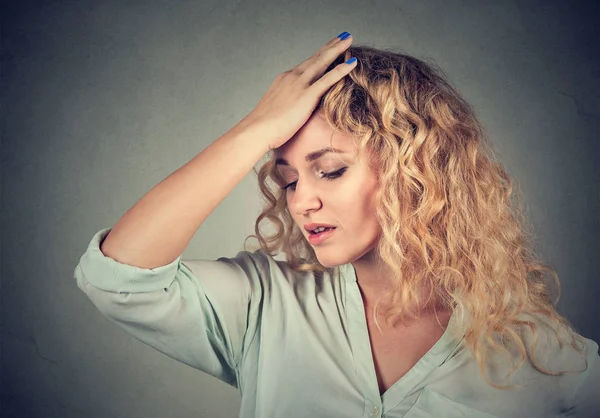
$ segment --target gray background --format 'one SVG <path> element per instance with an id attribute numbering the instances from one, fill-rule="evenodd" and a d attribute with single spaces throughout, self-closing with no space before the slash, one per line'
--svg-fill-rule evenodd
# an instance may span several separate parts
<path id="1" fill-rule="evenodd" d="M 2 14 L 2 262 L 1 266 L 2 314 L 2 417 L 236 417 L 241 402 L 237 390 L 153 350 L 104 319 L 76 286 L 72 273 L 95 231 L 112 225 L 148 191 L 234 125 L 252 109 L 277 74 L 299 63 L 344 29 L 352 33 L 356 43 L 394 49 L 437 62 L 473 106 L 489 132 L 498 155 L 524 193 L 541 254 L 558 271 L 564 286 L 560 308 L 582 334 L 600 342 L 599 226 L 600 194 L 599 106 L 598 2 L 518 1 L 253 1 L 25 1 L 4 3 Z M 260 205 L 255 176 L 251 172 L 208 218 L 184 253 L 184 258 L 214 258 L 235 255 L 252 230 Z"/>

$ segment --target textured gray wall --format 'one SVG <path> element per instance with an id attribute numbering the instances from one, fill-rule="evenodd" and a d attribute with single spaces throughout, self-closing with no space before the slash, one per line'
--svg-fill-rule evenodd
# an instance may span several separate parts
<path id="1" fill-rule="evenodd" d="M 2 71 L 2 417 L 236 417 L 240 403 L 237 391 L 140 343 L 102 317 L 75 284 L 72 273 L 94 232 L 112 225 L 151 188 L 189 160 L 248 113 L 270 85 L 276 75 L 306 58 L 328 40 L 344 30 L 352 32 L 356 43 L 400 50 L 422 58 L 433 58 L 476 109 L 491 136 L 499 156 L 524 192 L 541 253 L 557 269 L 565 287 L 560 307 L 583 335 L 600 342 L 599 226 L 600 192 L 598 24 L 598 2 L 520 1 L 280 1 L 17 1 L 4 4 Z M 260 207 L 255 178 L 251 172 L 207 220 L 184 253 L 184 258 L 214 258 L 235 255 L 252 228 Z"/>

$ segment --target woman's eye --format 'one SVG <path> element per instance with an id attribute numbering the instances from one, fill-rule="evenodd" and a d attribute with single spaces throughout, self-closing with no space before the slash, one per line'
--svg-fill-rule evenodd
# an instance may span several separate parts
<path id="1" fill-rule="evenodd" d="M 322 173 L 319 177 L 324 178 L 327 180 L 332 180 L 341 177 L 342 174 L 346 171 L 348 167 L 344 167 L 340 169 L 333 172 L 327 173 Z M 297 181 L 294 181 L 285 186 L 280 189 L 284 190 L 290 188 L 291 190 L 295 190 Z"/>
<path id="2" fill-rule="evenodd" d="M 287 185 L 281 188 L 283 190 L 290 188 L 292 188 L 292 190 L 295 190 L 295 188 L 297 181 L 293 181 L 295 182 L 290 183 Z"/>
<path id="3" fill-rule="evenodd" d="M 323 178 L 325 178 L 329 180 L 332 180 L 339 177 L 346 171 L 347 167 L 344 167 L 336 171 L 329 173 L 324 173 L 320 176 Z"/>

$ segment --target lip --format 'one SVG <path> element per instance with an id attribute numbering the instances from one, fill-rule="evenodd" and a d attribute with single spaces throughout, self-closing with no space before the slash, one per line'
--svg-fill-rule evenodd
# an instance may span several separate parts
<path id="1" fill-rule="evenodd" d="M 311 234 L 309 233 L 308 239 L 310 244 L 312 245 L 316 245 L 321 243 L 325 240 L 327 239 L 335 232 L 336 228 L 334 226 L 333 229 L 326 231 L 321 232 L 317 234 Z"/>
<path id="2" fill-rule="evenodd" d="M 310 224 L 305 224 L 304 227 L 305 231 L 311 234 L 311 231 L 317 228 L 321 227 L 332 228 L 336 228 L 334 225 L 322 223 L 308 223 Z"/>

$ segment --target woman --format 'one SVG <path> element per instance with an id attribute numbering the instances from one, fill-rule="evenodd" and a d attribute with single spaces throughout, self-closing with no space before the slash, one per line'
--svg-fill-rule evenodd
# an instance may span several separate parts
<path id="1" fill-rule="evenodd" d="M 494 159 L 471 108 L 434 69 L 412 57 L 365 47 L 351 47 L 352 37 L 345 31 L 302 63 L 279 76 L 252 112 L 233 128 L 146 194 L 114 227 L 96 233 L 75 271 L 76 282 L 102 313 L 142 341 L 168 355 L 238 388 L 242 396 L 241 417 L 517 417 L 594 416 L 599 407 L 596 389 L 600 384 L 598 344 L 577 334 L 555 310 L 543 272 L 555 272 L 536 261 L 511 202 L 511 185 L 508 175 Z M 182 260 L 180 256 L 200 225 L 267 151 L 270 158 L 257 175 L 266 204 L 255 226 L 262 249 L 216 260 Z M 258 226 L 265 219 L 272 221 L 276 233 L 265 237 Z M 286 262 L 272 258 L 277 249 L 285 252 Z"/>

